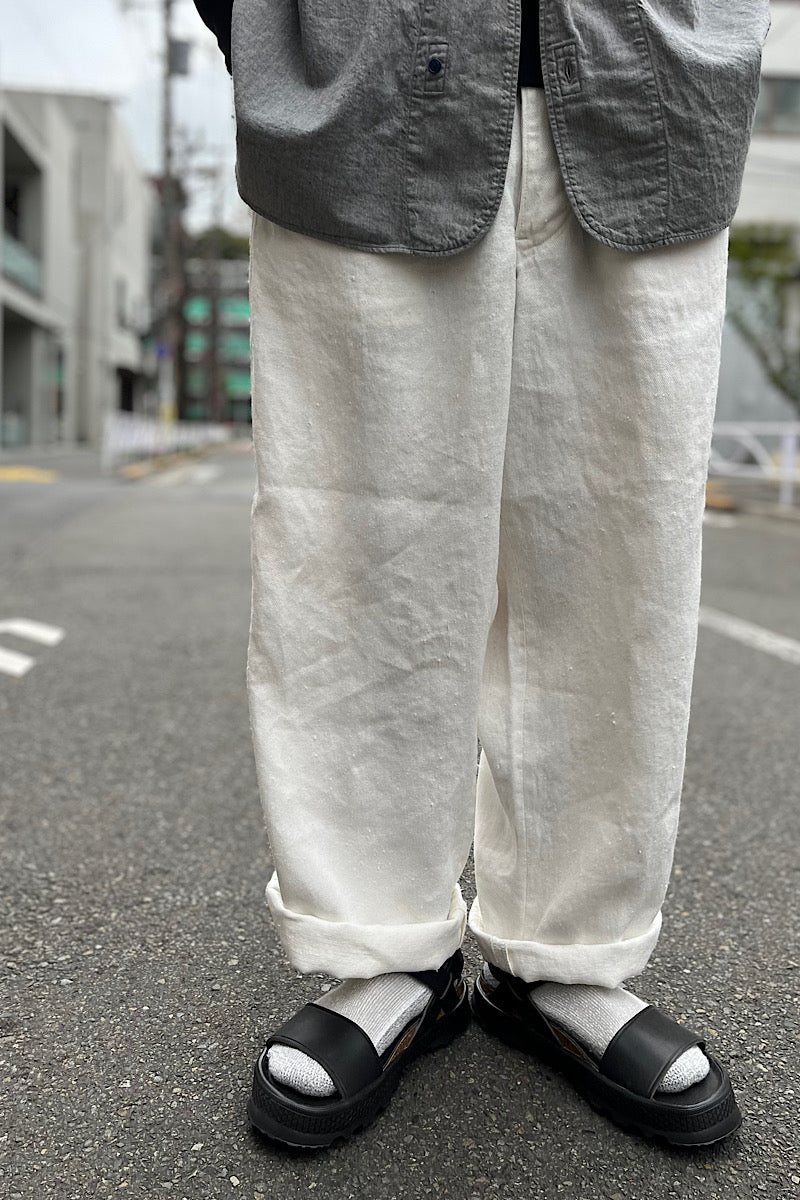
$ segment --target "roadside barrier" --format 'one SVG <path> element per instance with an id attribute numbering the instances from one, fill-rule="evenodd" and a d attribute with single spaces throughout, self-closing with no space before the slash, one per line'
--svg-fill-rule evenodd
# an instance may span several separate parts
<path id="1" fill-rule="evenodd" d="M 104 420 L 101 453 L 101 466 L 104 473 L 111 473 L 124 463 L 144 458 L 151 458 L 226 442 L 231 439 L 233 432 L 230 426 L 209 422 L 165 421 L 135 413 L 114 411 L 107 413 Z"/>
<path id="2" fill-rule="evenodd" d="M 787 506 L 793 505 L 796 485 L 800 484 L 800 422 L 719 422 L 714 426 L 708 476 L 736 477 L 779 482 L 779 504 Z"/>

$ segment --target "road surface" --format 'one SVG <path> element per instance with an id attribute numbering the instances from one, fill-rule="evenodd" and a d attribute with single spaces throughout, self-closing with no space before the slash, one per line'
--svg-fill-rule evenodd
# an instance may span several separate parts
<path id="1" fill-rule="evenodd" d="M 254 1058 L 268 1032 L 319 991 L 323 977 L 301 977 L 286 966 L 262 900 L 269 864 L 260 820 L 244 685 L 249 603 L 248 523 L 253 457 L 239 446 L 136 483 L 99 479 L 90 471 L 59 474 L 52 482 L 0 481 L 0 620 L 30 619 L 64 632 L 58 645 L 46 646 L 0 631 L 0 646 L 35 660 L 22 676 L 0 674 L 2 980 L 0 1192 L 11 1198 L 82 1200 L 89 1197 L 291 1198 L 494 1197 L 725 1198 L 800 1195 L 798 1031 L 800 968 L 800 664 L 774 650 L 800 644 L 800 523 L 748 517 L 715 518 L 706 526 L 704 604 L 708 615 L 700 636 L 681 828 L 661 943 L 635 990 L 702 1031 L 730 1068 L 746 1119 L 741 1135 L 717 1150 L 669 1151 L 624 1134 L 596 1115 L 558 1077 L 472 1028 L 457 1044 L 411 1068 L 388 1111 L 358 1139 L 312 1157 L 276 1150 L 251 1134 L 244 1113 Z M 753 625 L 778 641 L 741 638 Z M 477 966 L 476 946 L 468 936 L 468 962 Z"/>

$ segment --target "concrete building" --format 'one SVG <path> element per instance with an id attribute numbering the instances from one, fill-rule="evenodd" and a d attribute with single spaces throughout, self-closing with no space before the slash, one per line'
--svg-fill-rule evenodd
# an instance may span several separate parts
<path id="1" fill-rule="evenodd" d="M 763 49 L 761 86 L 740 201 L 732 227 L 755 224 L 780 226 L 792 232 L 800 249 L 800 10 L 796 4 L 774 0 L 771 6 L 772 25 Z M 722 359 L 717 406 L 717 420 L 772 421 L 797 420 L 797 411 L 769 381 L 752 348 L 746 344 L 731 322 L 726 320 L 723 336 Z"/>
<path id="2" fill-rule="evenodd" d="M 249 422 L 251 403 L 249 323 L 248 259 L 190 258 L 186 263 L 187 297 L 184 307 L 186 330 L 184 343 L 185 375 L 185 416 L 190 419 Z"/>
<path id="3" fill-rule="evenodd" d="M 0 337 L 0 443 L 3 447 L 74 439 L 77 420 L 77 331 L 75 283 L 79 254 L 75 194 L 77 186 L 78 138 L 70 119 L 55 100 L 43 99 L 36 105 L 10 92 L 0 90 L 0 116 L 4 209 L 0 287 L 1 332 Z"/>
<path id="4" fill-rule="evenodd" d="M 105 410 L 155 410 L 142 342 L 150 323 L 153 225 L 158 212 L 154 186 L 139 167 L 111 97 L 56 91 L 0 88 L 0 167 L 3 177 L 4 215 L 0 267 L 0 447 L 98 441 Z M 800 234 L 800 22 L 797 4 L 773 2 L 772 27 L 764 47 L 761 92 L 735 225 L 755 222 L 780 224 Z M 187 267 L 184 416 L 241 420 L 249 414 L 248 329 L 246 261 L 189 261 Z M 791 419 L 797 415 L 791 405 L 770 385 L 752 350 L 729 322 L 725 324 L 718 405 L 718 419 Z"/>
<path id="5" fill-rule="evenodd" d="M 800 227 L 800 11 L 797 4 L 774 0 L 771 6 L 772 25 L 763 49 L 761 86 L 736 222 L 743 223 L 773 223 Z"/>
<path id="6" fill-rule="evenodd" d="M 153 186 L 139 167 L 111 97 L 63 92 L 0 88 L 0 169 L 3 177 L 4 215 L 0 285 L 2 340 L 0 344 L 0 445 L 7 447 L 99 440 L 104 412 L 111 408 L 131 409 L 144 386 L 142 338 L 150 322 L 150 254 L 154 209 Z"/>

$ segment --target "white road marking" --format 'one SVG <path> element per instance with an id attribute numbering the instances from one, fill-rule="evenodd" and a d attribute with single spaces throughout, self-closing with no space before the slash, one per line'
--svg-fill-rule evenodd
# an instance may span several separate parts
<path id="1" fill-rule="evenodd" d="M 166 487 L 184 485 L 203 485 L 211 482 L 222 474 L 222 470 L 220 466 L 208 463 L 189 463 L 156 474 L 148 480 L 148 485 L 155 487 Z"/>
<path id="2" fill-rule="evenodd" d="M 20 637 L 52 647 L 59 644 L 65 635 L 65 629 L 23 618 L 14 618 L 0 621 L 0 633 L 8 632 Z"/>
<path id="3" fill-rule="evenodd" d="M 757 625 L 706 606 L 701 606 L 699 618 L 700 625 L 747 646 L 769 654 L 793 665 L 800 666 L 800 642 L 786 636 L 777 634 Z"/>
<path id="4" fill-rule="evenodd" d="M 0 647 L 0 673 L 19 678 L 25 675 L 35 664 L 35 659 L 26 655 Z"/>
<path id="5" fill-rule="evenodd" d="M 197 484 L 203 484 L 208 483 L 219 477 L 222 473 L 221 467 L 211 464 L 196 464 L 191 482 Z"/>
<path id="6" fill-rule="evenodd" d="M 0 622 L 0 634 L 7 633 L 50 647 L 58 645 L 66 634 L 61 628 L 23 618 L 12 618 Z M 18 678 L 24 676 L 35 664 L 36 660 L 28 655 L 0 647 L 0 672 Z"/>

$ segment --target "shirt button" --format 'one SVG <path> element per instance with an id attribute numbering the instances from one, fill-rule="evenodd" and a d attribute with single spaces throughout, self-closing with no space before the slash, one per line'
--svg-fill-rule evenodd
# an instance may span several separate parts
<path id="1" fill-rule="evenodd" d="M 438 57 L 432 57 L 427 64 L 429 72 L 435 75 L 439 73 L 443 68 L 443 63 Z"/>

